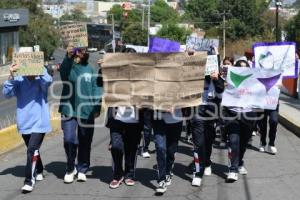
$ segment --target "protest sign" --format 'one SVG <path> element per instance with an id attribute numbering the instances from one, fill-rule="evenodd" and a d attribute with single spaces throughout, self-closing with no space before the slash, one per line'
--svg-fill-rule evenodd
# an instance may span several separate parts
<path id="1" fill-rule="evenodd" d="M 196 106 L 201 103 L 201 96 L 204 84 L 204 73 L 207 54 L 203 51 L 190 56 L 185 53 L 145 53 L 141 54 L 133 53 L 123 54 L 119 53 L 115 54 L 106 54 L 102 66 L 102 70 L 104 85 L 104 98 L 105 104 L 111 107 L 131 105 L 152 107 L 153 109 L 164 110 L 174 108 L 178 108 Z"/>
<path id="2" fill-rule="evenodd" d="M 207 58 L 205 69 L 205 76 L 209 75 L 214 72 L 217 72 L 218 74 L 219 70 L 218 57 L 217 55 L 208 55 Z"/>
<path id="3" fill-rule="evenodd" d="M 75 46 L 73 47 L 88 47 L 88 39 L 87 28 L 86 24 L 82 23 L 72 23 L 74 24 L 69 24 L 61 26 L 60 29 L 61 34 L 63 41 L 64 46 L 65 48 L 67 47 L 69 43 L 71 43 Z"/>
<path id="4" fill-rule="evenodd" d="M 212 46 L 218 48 L 219 46 L 219 40 L 217 39 L 199 38 L 197 37 L 188 36 L 186 42 L 187 49 L 194 49 L 196 51 L 210 51 Z"/>
<path id="5" fill-rule="evenodd" d="M 253 46 L 255 59 L 254 66 L 256 68 L 262 68 L 272 70 L 283 70 L 283 77 L 286 78 L 297 78 L 298 76 L 298 67 L 296 63 L 296 55 L 295 57 L 296 49 L 296 44 L 293 42 L 276 42 L 272 43 L 255 43 Z"/>
<path id="6" fill-rule="evenodd" d="M 42 75 L 44 72 L 44 53 L 40 51 L 41 52 L 31 52 L 15 53 L 13 56 L 13 63 L 17 65 L 19 67 L 18 71 L 14 73 L 14 75 L 19 76 L 23 76 Z"/>
<path id="7" fill-rule="evenodd" d="M 174 52 L 180 52 L 180 43 L 166 39 L 155 37 L 154 37 L 150 39 L 150 44 L 149 51 L 147 52 L 152 53 L 156 53 L 163 52 L 167 53 Z"/>
<path id="8" fill-rule="evenodd" d="M 232 107 L 251 108 L 267 109 L 274 110 L 277 108 L 280 91 L 277 84 L 281 84 L 282 80 L 282 73 L 281 71 L 250 68 L 244 67 L 229 67 L 227 75 L 227 85 L 222 98 L 222 106 Z"/>

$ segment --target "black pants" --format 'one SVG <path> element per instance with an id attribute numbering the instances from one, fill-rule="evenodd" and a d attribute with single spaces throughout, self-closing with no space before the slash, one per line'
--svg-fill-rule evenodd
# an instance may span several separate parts
<path id="1" fill-rule="evenodd" d="M 166 123 L 162 120 L 154 120 L 153 122 L 154 138 L 156 150 L 157 157 L 158 171 L 158 182 L 162 181 L 166 179 L 166 175 L 171 175 L 172 170 L 175 159 L 175 153 L 177 152 L 178 146 L 178 142 L 180 138 L 182 129 L 182 122 L 180 122 L 172 124 L 168 124 Z"/>
<path id="2" fill-rule="evenodd" d="M 262 120 L 260 120 L 258 124 L 260 133 L 261 135 L 261 145 L 265 146 L 267 144 L 266 139 L 267 135 L 267 131 L 268 117 L 269 119 L 269 145 L 271 146 L 275 146 L 276 132 L 277 134 L 278 118 L 279 108 L 278 106 L 276 110 L 264 110 L 264 116 Z"/>
<path id="3" fill-rule="evenodd" d="M 197 175 L 202 177 L 204 172 L 205 167 L 211 166 L 212 163 L 210 157 L 211 157 L 212 149 L 212 145 L 214 141 L 215 137 L 215 130 L 214 125 L 216 121 L 218 118 L 218 116 L 214 116 L 208 113 L 210 112 L 214 113 L 214 111 L 215 107 L 210 105 L 200 105 L 196 110 L 197 113 L 198 111 L 198 115 L 195 115 L 191 120 L 192 132 L 194 147 L 194 155 L 195 167 Z"/>
<path id="4" fill-rule="evenodd" d="M 137 151 L 141 136 L 141 128 L 140 124 L 136 123 L 125 123 L 118 120 L 113 120 L 110 127 L 111 147 L 111 152 L 113 160 L 113 177 L 115 180 L 119 180 L 123 177 L 133 179 L 135 176 L 135 168 L 137 155 Z M 125 172 L 123 169 L 123 156 L 125 153 Z"/>
<path id="5" fill-rule="evenodd" d="M 227 110 L 226 113 L 226 117 L 232 117 L 237 116 L 233 119 L 226 119 L 226 132 L 228 133 L 229 145 L 228 153 L 229 161 L 229 171 L 232 172 L 238 172 L 238 167 L 243 165 L 244 163 L 243 158 L 247 148 L 248 142 L 252 135 L 253 129 L 254 131 L 256 121 L 257 113 L 253 112 L 241 113 L 235 113 L 237 112 Z"/>
<path id="6" fill-rule="evenodd" d="M 67 170 L 66 168 L 67 173 L 72 172 L 75 168 L 75 162 L 78 150 L 78 154 L 77 161 L 78 159 L 77 168 L 78 172 L 85 173 L 87 172 L 90 166 L 90 162 L 91 146 L 93 138 L 94 130 L 94 120 L 90 120 L 74 118 L 62 118 L 61 124 L 64 135 L 64 147 L 67 158 Z M 76 132 L 77 129 L 77 134 Z"/>
<path id="7" fill-rule="evenodd" d="M 144 116 L 143 121 L 144 119 L 143 134 L 143 152 L 147 152 L 148 150 L 151 139 L 152 131 L 152 124 L 153 110 L 148 109 L 144 109 Z"/>
<path id="8" fill-rule="evenodd" d="M 44 133 L 33 133 L 26 135 L 22 135 L 24 141 L 27 147 L 27 161 L 25 169 L 25 179 L 24 184 L 30 185 L 32 186 L 35 182 L 35 178 L 36 174 L 39 174 L 43 172 L 43 166 L 39 151 L 45 135 Z"/>

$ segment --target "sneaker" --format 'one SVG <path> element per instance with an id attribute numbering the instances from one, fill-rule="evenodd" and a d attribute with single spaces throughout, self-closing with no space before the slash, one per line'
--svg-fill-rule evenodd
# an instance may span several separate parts
<path id="1" fill-rule="evenodd" d="M 227 178 L 227 182 L 234 182 L 238 180 L 238 173 L 233 172 L 229 172 Z"/>
<path id="2" fill-rule="evenodd" d="M 212 172 L 212 170 L 211 166 L 207 167 L 206 167 L 204 171 L 204 175 L 207 176 L 211 176 Z"/>
<path id="3" fill-rule="evenodd" d="M 259 148 L 259 152 L 265 152 L 265 146 L 261 145 Z"/>
<path id="4" fill-rule="evenodd" d="M 268 145 L 267 151 L 270 153 L 275 155 L 277 152 L 277 148 L 274 146 L 272 146 Z"/>
<path id="5" fill-rule="evenodd" d="M 79 172 L 77 177 L 77 181 L 80 182 L 86 182 L 87 180 L 87 178 L 85 174 L 80 172 Z"/>
<path id="6" fill-rule="evenodd" d="M 76 167 L 73 171 L 74 172 L 68 173 L 66 173 L 64 177 L 64 183 L 72 183 L 74 180 L 75 176 L 77 173 Z"/>
<path id="7" fill-rule="evenodd" d="M 200 187 L 202 182 L 202 178 L 201 177 L 196 175 L 196 173 L 193 174 L 192 186 L 199 187 Z"/>
<path id="8" fill-rule="evenodd" d="M 243 166 L 241 166 L 238 168 L 239 174 L 244 175 L 248 174 L 248 173 L 247 169 Z"/>
<path id="9" fill-rule="evenodd" d="M 32 186 L 25 184 L 21 189 L 23 193 L 28 193 L 33 191 L 33 186 Z"/>
<path id="10" fill-rule="evenodd" d="M 172 183 L 172 176 L 170 175 L 166 175 L 166 181 L 165 179 L 166 186 L 170 186 Z"/>
<path id="11" fill-rule="evenodd" d="M 150 158 L 151 156 L 148 151 L 146 151 L 142 153 L 142 157 L 145 158 Z"/>
<path id="12" fill-rule="evenodd" d="M 115 180 L 117 179 L 112 180 L 110 184 L 109 183 L 109 187 L 112 189 L 115 189 L 119 187 L 122 183 L 124 178 L 123 177 L 119 180 Z"/>
<path id="13" fill-rule="evenodd" d="M 167 191 L 167 187 L 165 181 L 160 181 L 156 189 L 156 193 L 159 194 L 163 194 Z"/>
<path id="14" fill-rule="evenodd" d="M 125 181 L 124 181 L 127 186 L 134 186 L 135 185 L 135 181 L 134 180 L 130 178 L 126 178 Z"/>
<path id="15" fill-rule="evenodd" d="M 255 132 L 254 130 L 252 133 L 252 136 L 256 136 L 257 134 L 256 130 Z"/>
<path id="16" fill-rule="evenodd" d="M 41 172 L 40 174 L 37 174 L 36 177 L 36 181 L 43 181 L 44 180 L 44 176 Z"/>

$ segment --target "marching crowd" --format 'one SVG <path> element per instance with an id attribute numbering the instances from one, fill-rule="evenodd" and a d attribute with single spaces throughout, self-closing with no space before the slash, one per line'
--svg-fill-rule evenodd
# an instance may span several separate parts
<path id="1" fill-rule="evenodd" d="M 248 60 L 235 60 L 226 56 L 222 63 L 219 57 L 219 70 L 205 77 L 204 84 L 204 90 L 201 104 L 195 107 L 162 111 L 149 108 L 138 108 L 134 106 L 121 106 L 108 108 L 106 125 L 110 132 L 110 141 L 109 148 L 113 162 L 112 167 L 113 179 L 108 186 L 113 189 L 118 188 L 123 182 L 129 186 L 135 185 L 135 169 L 139 145 L 142 143 L 142 157 L 150 158 L 149 147 L 153 131 L 157 162 L 157 184 L 156 193 L 163 194 L 172 183 L 173 167 L 180 137 L 183 129 L 184 120 L 187 132 L 192 136 L 194 162 L 194 171 L 191 186 L 200 187 L 203 177 L 212 174 L 212 161 L 211 157 L 213 144 L 215 140 L 217 130 L 221 133 L 222 139 L 228 146 L 228 173 L 226 181 L 231 182 L 237 181 L 239 174 L 244 175 L 248 173 L 243 159 L 249 142 L 254 131 L 260 132 L 261 138 L 261 145 L 259 149 L 262 152 L 267 151 L 273 154 L 277 153 L 275 142 L 278 120 L 278 108 L 274 110 L 257 110 L 252 108 L 226 107 L 221 107 L 222 93 L 225 90 L 227 67 L 250 67 Z M 100 67 L 99 73 L 88 63 L 89 55 L 84 49 L 75 48 L 70 45 L 59 71 L 63 86 L 59 109 L 61 116 L 61 125 L 64 137 L 64 148 L 66 156 L 66 172 L 64 178 L 64 183 L 71 183 L 75 180 L 83 182 L 87 181 L 86 174 L 90 167 L 91 145 L 93 140 L 95 119 L 100 115 L 102 90 L 101 59 L 98 63 Z M 15 96 L 17 100 L 17 127 L 22 136 L 27 147 L 27 161 L 25 171 L 25 180 L 22 189 L 24 193 L 31 192 L 34 188 L 36 181 L 43 181 L 43 165 L 39 150 L 42 144 L 44 136 L 51 131 L 50 114 L 47 98 L 49 86 L 53 80 L 46 68 L 43 75 L 37 76 L 14 76 L 14 72 L 18 71 L 18 66 L 13 64 L 10 68 L 10 75 L 3 88 L 3 94 L 8 98 Z M 269 142 L 266 142 L 268 117 L 270 126 L 269 133 Z M 208 54 L 219 54 L 216 48 Z"/>

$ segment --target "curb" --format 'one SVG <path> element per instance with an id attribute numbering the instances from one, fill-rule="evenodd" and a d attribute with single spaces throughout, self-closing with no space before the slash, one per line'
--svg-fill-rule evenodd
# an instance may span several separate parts
<path id="1" fill-rule="evenodd" d="M 300 138 L 300 124 L 297 124 L 293 119 L 289 118 L 286 114 L 282 113 L 279 113 L 279 123 L 280 123 L 287 129 L 293 133 L 298 137 Z"/>
<path id="2" fill-rule="evenodd" d="M 0 155 L 6 153 L 15 149 L 19 147 L 24 144 L 23 140 L 20 134 L 18 133 L 16 125 L 12 125 L 8 127 L 1 130 L 0 131 Z M 49 137 L 56 135 L 61 130 L 60 121 L 61 120 L 55 119 L 53 120 L 51 120 L 52 132 L 46 135 Z"/>

